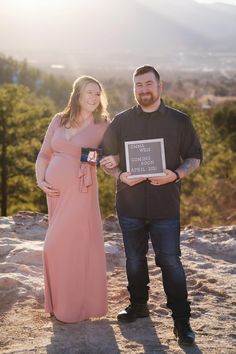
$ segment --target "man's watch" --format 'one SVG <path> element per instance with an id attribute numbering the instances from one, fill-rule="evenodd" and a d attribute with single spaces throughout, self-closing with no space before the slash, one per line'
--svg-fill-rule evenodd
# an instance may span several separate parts
<path id="1" fill-rule="evenodd" d="M 175 170 L 172 172 L 175 173 L 176 177 L 176 179 L 172 182 L 177 183 L 181 180 L 179 179 L 181 179 L 179 173 Z"/>

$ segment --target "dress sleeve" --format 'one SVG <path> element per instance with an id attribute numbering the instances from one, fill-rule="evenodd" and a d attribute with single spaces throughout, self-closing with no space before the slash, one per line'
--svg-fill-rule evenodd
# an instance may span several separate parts
<path id="1" fill-rule="evenodd" d="M 188 158 L 194 158 L 199 159 L 202 161 L 203 156 L 202 149 L 199 139 L 195 130 L 193 126 L 190 118 L 186 118 L 184 128 L 182 132 L 181 147 L 181 156 L 183 160 L 187 159 Z"/>
<path id="2" fill-rule="evenodd" d="M 51 145 L 51 141 L 53 137 L 55 131 L 58 126 L 58 124 L 59 118 L 57 114 L 52 120 L 49 125 L 44 138 L 42 145 L 37 158 L 42 158 L 49 161 L 50 160 L 53 153 L 53 151 Z"/>

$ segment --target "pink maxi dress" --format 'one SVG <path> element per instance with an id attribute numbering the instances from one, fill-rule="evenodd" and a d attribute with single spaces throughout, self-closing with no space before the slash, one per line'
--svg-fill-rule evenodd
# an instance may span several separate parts
<path id="1" fill-rule="evenodd" d="M 99 205 L 96 172 L 95 166 L 85 162 L 80 162 L 81 147 L 88 147 L 97 148 L 107 127 L 107 122 L 96 124 L 92 121 L 69 140 L 66 139 L 65 128 L 59 126 L 59 118 L 56 114 L 48 128 L 41 149 L 38 156 L 50 161 L 46 171 L 45 180 L 60 191 L 60 197 L 47 197 L 49 224 L 45 240 L 43 254 L 45 293 L 45 311 L 54 314 L 58 320 L 68 323 L 78 322 L 93 317 L 100 317 L 105 315 L 107 311 L 107 297 L 106 268 L 102 226 Z"/>

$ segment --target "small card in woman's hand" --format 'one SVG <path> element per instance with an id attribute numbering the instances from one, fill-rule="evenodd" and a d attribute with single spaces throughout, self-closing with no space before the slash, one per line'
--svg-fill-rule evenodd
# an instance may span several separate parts
<path id="1" fill-rule="evenodd" d="M 80 161 L 85 162 L 87 162 L 93 164 L 99 165 L 100 161 L 101 160 L 103 156 L 102 155 L 102 148 L 81 148 L 81 157 Z"/>

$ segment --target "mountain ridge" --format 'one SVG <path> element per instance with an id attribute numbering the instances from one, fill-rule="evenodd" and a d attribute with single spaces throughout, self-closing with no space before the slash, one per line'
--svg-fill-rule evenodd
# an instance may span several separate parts
<path id="1" fill-rule="evenodd" d="M 91 0 L 77 2 L 70 0 L 65 5 L 61 0 L 53 9 L 43 2 L 22 10 L 22 16 L 6 7 L 2 9 L 2 18 L 0 26 L 0 52 L 20 58 L 24 58 L 41 61 L 50 56 L 50 61 L 59 62 L 66 61 L 68 65 L 72 66 L 89 64 L 88 66 L 98 63 L 106 67 L 107 63 L 113 62 L 112 57 L 129 56 L 127 64 L 132 64 L 131 56 L 136 55 L 143 62 L 147 56 L 174 56 L 178 54 L 190 55 L 204 55 L 208 53 L 229 53 L 234 57 L 236 50 L 236 27 L 235 23 L 236 13 L 236 6 L 223 4 L 204 4 L 198 3 L 193 0 L 161 0 L 157 2 L 152 0 L 122 0 L 118 2 L 105 0 L 100 0 L 97 8 L 97 1 Z"/>

